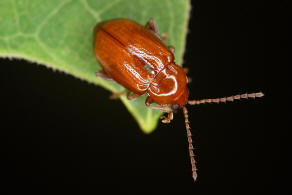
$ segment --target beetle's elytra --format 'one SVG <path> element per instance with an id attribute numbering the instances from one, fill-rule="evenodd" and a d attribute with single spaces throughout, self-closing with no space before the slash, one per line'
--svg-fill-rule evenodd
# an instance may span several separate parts
<path id="1" fill-rule="evenodd" d="M 103 70 L 96 73 L 96 75 L 105 79 L 115 81 L 127 89 L 126 94 L 130 100 L 146 93 L 147 97 L 145 105 L 153 109 L 157 109 L 162 111 L 168 113 L 168 116 L 162 116 L 162 122 L 169 123 L 173 118 L 173 110 L 182 109 L 185 117 L 185 123 L 187 132 L 193 176 L 195 181 L 197 176 L 190 129 L 187 111 L 185 104 L 196 105 L 204 103 L 216 103 L 237 100 L 235 99 L 262 97 L 263 93 L 257 93 L 245 94 L 224 98 L 220 98 L 188 101 L 188 89 L 187 87 L 188 79 L 186 75 L 186 71 L 179 66 L 174 61 L 174 48 L 170 46 L 168 47 L 164 44 L 158 33 L 157 27 L 151 18 L 144 26 L 128 19 L 114 19 L 107 21 L 101 22 L 96 25 L 94 29 L 94 52 L 97 59 L 102 66 Z M 113 97 L 117 97 L 125 93 L 118 93 Z M 154 103 L 159 105 L 150 105 Z"/>

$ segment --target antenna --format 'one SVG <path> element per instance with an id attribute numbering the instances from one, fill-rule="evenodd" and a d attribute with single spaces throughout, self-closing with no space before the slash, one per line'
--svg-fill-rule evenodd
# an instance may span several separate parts
<path id="1" fill-rule="evenodd" d="M 248 93 L 230 96 L 229 97 L 217 98 L 210 99 L 192 100 L 188 101 L 188 104 L 191 105 L 196 105 L 208 103 L 220 103 L 233 102 L 234 100 L 249 99 L 253 99 L 262 97 L 265 95 L 261 92 L 257 92 L 259 93 Z M 194 150 L 192 142 L 192 135 L 190 129 L 189 121 L 188 116 L 188 112 L 186 106 L 182 107 L 184 115 L 187 134 L 188 143 L 189 147 L 189 153 L 192 169 L 192 173 L 194 181 L 196 181 L 197 177 L 197 173 L 196 162 L 194 156 L 193 150 Z"/>
<path id="2" fill-rule="evenodd" d="M 190 129 L 189 121 L 188 116 L 188 112 L 186 107 L 184 105 L 183 110 L 185 120 L 185 124 L 187 133 L 187 136 L 189 148 L 189 153 L 192 169 L 192 175 L 195 182 L 197 178 L 197 173 L 196 162 L 194 156 L 193 150 L 192 137 L 191 137 L 192 135 Z"/>
<path id="3" fill-rule="evenodd" d="M 261 92 L 257 92 L 259 93 L 248 93 L 236 95 L 231 96 L 227 97 L 219 98 L 208 99 L 196 100 L 192 100 L 188 101 L 188 104 L 191 105 L 196 105 L 208 103 L 220 103 L 233 102 L 235 100 L 248 99 L 253 98 L 253 99 L 262 97 L 265 95 Z"/>

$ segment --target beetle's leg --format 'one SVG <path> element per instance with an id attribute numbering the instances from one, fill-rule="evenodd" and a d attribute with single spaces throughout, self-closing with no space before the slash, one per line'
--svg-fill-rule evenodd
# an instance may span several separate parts
<path id="1" fill-rule="evenodd" d="M 164 115 L 159 118 L 162 119 L 162 123 L 170 123 L 171 121 L 172 119 L 173 121 L 173 112 L 172 111 L 168 113 L 167 117 Z"/>
<path id="2" fill-rule="evenodd" d="M 162 33 L 161 37 L 160 38 L 157 26 L 155 22 L 151 17 L 146 24 L 145 27 L 152 31 L 155 35 L 163 41 L 166 42 L 168 38 L 168 34 L 166 32 Z"/>
<path id="3" fill-rule="evenodd" d="M 149 108 L 158 110 L 168 113 L 172 112 L 172 109 L 168 106 L 167 105 L 165 106 L 161 105 L 163 106 L 159 105 L 160 106 L 152 105 L 147 105 L 147 104 L 145 105 L 149 107 Z"/>
<path id="4" fill-rule="evenodd" d="M 113 81 L 113 79 L 108 75 L 107 74 L 104 70 L 102 70 L 97 72 L 96 71 L 96 76 L 109 81 Z"/>
<path id="5" fill-rule="evenodd" d="M 153 32 L 158 38 L 159 36 L 158 29 L 156 24 L 154 20 L 151 18 L 147 21 L 147 22 L 145 26 L 147 28 Z"/>
<path id="6" fill-rule="evenodd" d="M 132 93 L 130 91 L 126 90 L 125 90 L 121 92 L 113 93 L 110 97 L 110 99 L 118 99 L 121 97 L 119 96 L 126 95 L 127 95 L 127 99 L 130 100 L 132 100 L 139 97 L 140 96 L 142 95 L 138 94 Z"/>
<path id="7" fill-rule="evenodd" d="M 152 109 L 154 109 L 162 111 L 168 113 L 168 116 L 167 117 L 163 115 L 164 116 L 159 117 L 161 118 L 163 123 L 170 123 L 170 122 L 173 118 L 173 112 L 171 108 L 167 105 L 151 105 L 152 101 L 153 102 L 151 98 L 148 96 L 145 102 L 146 106 Z"/>
<path id="8" fill-rule="evenodd" d="M 168 46 L 168 50 L 173 54 L 175 53 L 175 48 L 172 46 Z"/>
<path id="9" fill-rule="evenodd" d="M 187 76 L 187 82 L 188 84 L 192 82 L 192 78 Z"/>
<path id="10" fill-rule="evenodd" d="M 130 100 L 132 100 L 140 96 L 141 96 L 141 95 L 133 93 L 132 94 L 127 90 L 125 90 L 121 92 L 114 93 L 108 98 L 113 99 L 118 99 L 123 95 L 127 95 L 127 98 Z M 115 81 L 103 70 L 96 72 L 96 76 L 109 81 Z"/>
<path id="11" fill-rule="evenodd" d="M 111 94 L 109 98 L 113 100 L 119 99 L 121 97 L 119 96 L 125 95 L 129 92 L 126 90 L 125 90 L 121 92 L 118 92 Z"/>
<path id="12" fill-rule="evenodd" d="M 169 33 L 166 32 L 162 33 L 161 38 L 165 43 L 168 39 L 168 34 Z"/>
<path id="13" fill-rule="evenodd" d="M 145 101 L 145 105 L 148 106 L 152 103 L 153 103 L 153 101 L 151 97 L 149 96 L 148 95 Z"/>
<path id="14" fill-rule="evenodd" d="M 187 76 L 187 83 L 191 83 L 192 82 L 192 78 Z M 183 71 L 187 74 L 189 72 L 189 68 L 183 68 Z"/>
<path id="15" fill-rule="evenodd" d="M 159 110 L 164 112 L 168 113 L 172 112 L 172 109 L 167 105 L 151 105 L 152 101 L 153 102 L 151 98 L 148 96 L 145 102 L 145 105 L 150 108 L 153 109 Z"/>
<path id="16" fill-rule="evenodd" d="M 183 68 L 183 71 L 187 74 L 189 72 L 189 68 Z"/>
<path id="17" fill-rule="evenodd" d="M 132 100 L 137 98 L 141 96 L 142 95 L 128 92 L 127 97 L 128 100 Z"/>

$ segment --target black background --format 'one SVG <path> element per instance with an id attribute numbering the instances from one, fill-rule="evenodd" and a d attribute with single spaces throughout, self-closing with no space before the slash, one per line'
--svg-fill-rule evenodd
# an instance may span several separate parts
<path id="1" fill-rule="evenodd" d="M 1 95 L 1 155 L 2 167 L 1 176 L 6 181 L 3 187 L 11 192 L 20 191 L 41 194 L 79 194 L 97 193 L 103 190 L 131 193 L 150 192 L 192 192 L 196 194 L 263 194 L 276 188 L 275 165 L 272 131 L 267 128 L 266 112 L 271 103 L 271 90 L 265 83 L 266 42 L 264 25 L 266 18 L 262 1 L 250 3 L 243 1 L 193 1 L 186 51 L 184 58 L 184 66 L 190 69 L 189 76 L 193 78 L 190 87 L 190 98 L 195 99 L 233 95 L 241 93 L 262 91 L 267 95 L 261 99 L 216 105 L 204 105 L 197 107 L 189 107 L 189 111 L 198 169 L 198 179 L 195 184 L 192 179 L 183 117 L 181 113 L 176 114 L 172 124 L 159 124 L 158 128 L 150 135 L 143 134 L 132 117 L 120 101 L 109 100 L 109 92 L 68 75 L 58 72 L 21 60 L 1 59 L 1 73 L 0 77 Z"/>

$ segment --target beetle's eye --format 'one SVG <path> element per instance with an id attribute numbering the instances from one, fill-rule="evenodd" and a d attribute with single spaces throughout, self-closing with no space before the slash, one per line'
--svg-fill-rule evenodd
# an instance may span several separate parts
<path id="1" fill-rule="evenodd" d="M 177 110 L 179 107 L 179 105 L 177 104 L 173 105 L 171 107 L 173 110 Z"/>

